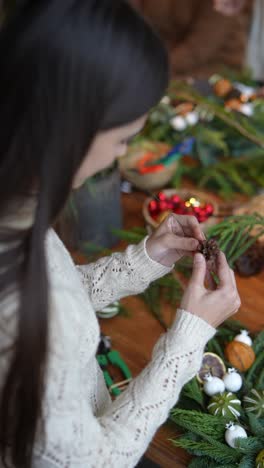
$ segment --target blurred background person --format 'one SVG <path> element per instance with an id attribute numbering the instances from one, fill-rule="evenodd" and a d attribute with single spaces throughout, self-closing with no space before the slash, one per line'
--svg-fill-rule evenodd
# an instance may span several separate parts
<path id="1" fill-rule="evenodd" d="M 240 14 L 243 9 L 253 7 L 253 12 L 249 37 L 246 55 L 245 65 L 252 70 L 252 75 L 254 79 L 263 83 L 264 79 L 264 0 L 214 0 L 214 5 L 215 9 L 225 15 L 235 15 Z"/>
<path id="2" fill-rule="evenodd" d="M 161 35 L 167 45 L 169 52 L 173 78 L 192 77 L 205 78 L 220 71 L 225 66 L 234 69 L 241 69 L 244 63 L 250 18 L 249 10 L 237 4 L 234 16 L 235 5 L 233 3 L 233 12 L 223 14 L 222 10 L 224 5 L 210 0 L 187 0 L 183 2 L 179 0 L 130 0 L 134 5 Z"/>

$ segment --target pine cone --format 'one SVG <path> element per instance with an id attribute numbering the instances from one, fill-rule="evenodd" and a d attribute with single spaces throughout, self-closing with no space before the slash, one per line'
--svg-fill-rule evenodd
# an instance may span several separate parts
<path id="1" fill-rule="evenodd" d="M 217 241 L 214 239 L 208 239 L 210 240 L 201 241 L 199 247 L 198 246 L 198 251 L 203 254 L 206 260 L 210 260 L 212 258 L 216 259 L 220 251 L 219 248 Z"/>
<path id="2" fill-rule="evenodd" d="M 209 271 L 210 270 L 216 271 L 216 264 L 217 260 L 220 250 L 217 241 L 214 239 L 208 239 L 210 240 L 201 241 L 199 246 L 198 248 L 198 252 L 202 253 L 204 256 L 206 260 Z"/>
<path id="3" fill-rule="evenodd" d="M 264 248 L 258 241 L 250 247 L 243 255 L 241 255 L 235 263 L 236 270 L 240 275 L 245 277 L 249 276 L 254 275 L 260 272 L 264 266 Z"/>

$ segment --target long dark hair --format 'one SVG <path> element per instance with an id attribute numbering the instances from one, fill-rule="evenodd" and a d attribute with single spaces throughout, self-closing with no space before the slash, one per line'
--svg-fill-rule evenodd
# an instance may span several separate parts
<path id="1" fill-rule="evenodd" d="M 19 302 L 17 314 L 17 332 L 1 397 L 0 410 L 0 450 L 4 464 L 7 459 L 16 467 L 30 467 L 37 425 L 41 417 L 41 404 L 44 390 L 48 343 L 48 283 L 44 243 L 47 230 L 61 211 L 70 192 L 73 178 L 98 131 L 129 123 L 144 114 L 159 100 L 168 83 L 168 68 L 167 55 L 158 37 L 125 0 L 26 0 L 0 32 L 0 239 L 0 243 L 7 248 L 0 250 L 0 295 L 1 301 L 12 293 L 12 287 L 19 291 Z M 37 187 L 34 220 L 31 228 L 12 229 L 4 223 L 5 216 L 13 209 L 15 217 L 19 201 L 32 196 L 32 187 Z"/>

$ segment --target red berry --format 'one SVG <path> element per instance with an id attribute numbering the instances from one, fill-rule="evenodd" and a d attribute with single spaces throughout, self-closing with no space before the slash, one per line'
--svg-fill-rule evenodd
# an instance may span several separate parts
<path id="1" fill-rule="evenodd" d="M 167 201 L 167 206 L 169 210 L 173 210 L 174 206 L 174 203 L 170 200 Z"/>
<path id="2" fill-rule="evenodd" d="M 167 200 L 167 197 L 164 192 L 160 192 L 158 195 L 159 200 L 162 201 L 163 201 Z"/>
<path id="3" fill-rule="evenodd" d="M 148 207 L 150 212 L 151 213 L 155 212 L 158 208 L 158 204 L 157 201 L 153 200 L 152 199 L 149 203 Z"/>
<path id="4" fill-rule="evenodd" d="M 206 207 L 206 212 L 208 215 L 212 215 L 214 210 L 213 206 L 211 204 L 207 204 Z"/>
<path id="5" fill-rule="evenodd" d="M 178 205 L 181 201 L 180 197 L 178 195 L 174 195 L 170 197 L 171 202 L 175 205 Z"/>
<path id="6" fill-rule="evenodd" d="M 160 201 L 159 204 L 159 210 L 162 212 L 168 210 L 168 202 L 166 201 Z"/>

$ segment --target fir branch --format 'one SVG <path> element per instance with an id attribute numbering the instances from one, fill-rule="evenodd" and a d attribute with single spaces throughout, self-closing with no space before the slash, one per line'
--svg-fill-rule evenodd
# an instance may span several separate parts
<path id="1" fill-rule="evenodd" d="M 226 419 L 222 417 L 216 417 L 209 414 L 193 410 L 188 410 L 176 408 L 171 411 L 170 419 L 175 422 L 177 426 L 198 435 L 200 437 L 204 438 L 213 434 L 213 436 L 216 440 L 221 441 L 223 437 L 225 430 Z"/>
<path id="2" fill-rule="evenodd" d="M 258 354 L 254 362 L 247 373 L 245 377 L 246 384 L 249 386 L 254 386 L 254 380 L 259 372 L 264 368 L 264 350 Z"/>
<path id="3" fill-rule="evenodd" d="M 223 359 L 225 359 L 224 353 L 222 348 L 217 339 L 215 338 L 214 338 L 210 340 L 207 345 L 207 350 L 208 352 L 212 352 L 218 355 Z"/>
<path id="4" fill-rule="evenodd" d="M 256 377 L 255 384 L 254 386 L 256 390 L 263 390 L 264 388 L 264 365 L 263 368 L 260 372 L 258 376 Z"/>
<path id="5" fill-rule="evenodd" d="M 204 457 L 197 457 L 193 458 L 191 462 L 189 463 L 188 468 L 237 468 L 237 464 L 231 464 L 225 465 L 216 463 L 215 461 L 208 457 L 202 456 Z"/>
<path id="6" fill-rule="evenodd" d="M 256 354 L 257 354 L 264 349 L 264 330 L 262 330 L 257 336 L 254 340 L 252 346 L 255 353 Z"/>
<path id="7" fill-rule="evenodd" d="M 237 466 L 237 468 L 255 468 L 255 457 L 251 455 L 245 455 Z"/>
<path id="8" fill-rule="evenodd" d="M 209 457 L 219 463 L 226 464 L 230 465 L 238 461 L 241 457 L 240 453 L 236 449 L 232 449 L 227 446 L 212 439 L 211 438 L 211 442 L 205 441 L 204 440 L 198 441 L 194 441 L 189 439 L 185 437 L 181 437 L 176 440 L 171 440 L 174 446 L 179 447 L 184 449 L 188 452 L 193 455 L 200 456 L 205 456 Z"/>
<path id="9" fill-rule="evenodd" d="M 186 101 L 191 102 L 198 105 L 206 111 L 216 116 L 227 125 L 232 128 L 238 132 L 248 140 L 264 149 L 264 140 L 262 135 L 250 132 L 245 126 L 242 122 L 239 122 L 236 114 L 234 115 L 223 108 L 219 105 L 211 102 L 208 98 L 204 97 L 187 84 L 182 82 L 172 82 L 170 88 L 169 92 L 170 96 L 174 99 L 178 99 Z"/>
<path id="10" fill-rule="evenodd" d="M 256 437 L 249 437 L 247 438 L 239 438 L 236 442 L 236 448 L 242 453 L 248 454 L 251 455 L 256 455 L 261 449 L 262 451 L 264 441 L 262 438 Z"/>
<path id="11" fill-rule="evenodd" d="M 224 322 L 224 324 L 218 330 L 217 334 L 220 334 L 222 330 L 227 330 L 233 333 L 233 337 L 242 329 L 244 328 L 244 324 L 238 320 L 233 319 L 229 319 Z"/>
<path id="12" fill-rule="evenodd" d="M 195 376 L 194 378 L 185 385 L 182 391 L 182 393 L 181 397 L 186 397 L 198 403 L 200 407 L 204 409 L 204 395 L 200 386 Z M 177 415 L 176 418 L 177 420 Z"/>
<path id="13" fill-rule="evenodd" d="M 216 237 L 218 241 L 220 249 L 226 253 L 230 265 L 233 266 L 235 262 L 250 246 L 254 244 L 257 239 L 264 234 L 264 217 L 256 213 L 251 215 L 231 216 L 222 222 L 208 229 L 208 238 Z M 259 232 L 254 236 L 249 236 L 252 231 L 257 228 Z M 237 242 L 237 236 L 239 236 L 239 242 Z"/>
<path id="14" fill-rule="evenodd" d="M 264 420 L 261 420 L 251 413 L 248 413 L 247 415 L 251 432 L 254 436 L 259 436 L 263 438 L 264 436 Z"/>
<path id="15" fill-rule="evenodd" d="M 229 198 L 233 193 L 240 192 L 249 195 L 253 195 L 258 187 L 264 187 L 264 154 L 263 153 L 254 157 L 242 156 L 236 158 L 230 157 L 205 167 L 197 165 L 186 167 L 184 160 L 180 162 L 174 177 L 171 183 L 173 187 L 180 187 L 182 176 L 185 176 L 189 178 L 200 187 L 211 189 L 218 192 L 223 198 Z"/>

